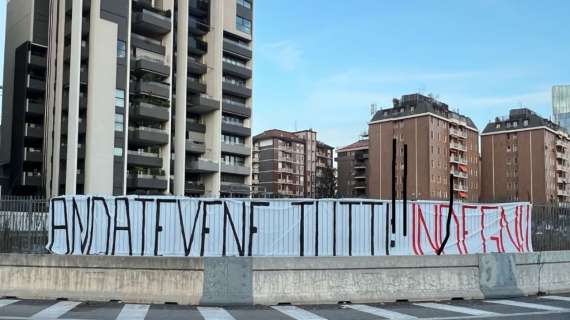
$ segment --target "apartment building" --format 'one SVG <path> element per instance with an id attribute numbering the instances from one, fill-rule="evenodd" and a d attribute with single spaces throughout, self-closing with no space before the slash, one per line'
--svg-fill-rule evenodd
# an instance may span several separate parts
<path id="1" fill-rule="evenodd" d="M 423 200 L 444 200 L 449 198 L 451 188 L 457 201 L 478 201 L 480 193 L 479 184 L 479 136 L 477 128 L 470 118 L 451 110 L 448 105 L 433 98 L 419 94 L 403 95 L 400 100 L 394 99 L 392 108 L 381 110 L 376 113 L 369 124 L 369 163 L 368 188 L 370 197 L 388 199 L 392 197 L 392 171 L 393 139 L 397 141 L 396 158 L 396 196 L 401 199 L 403 193 L 404 145 L 408 148 L 408 167 L 407 198 Z M 453 175 L 453 186 L 449 185 L 450 175 Z"/>
<path id="2" fill-rule="evenodd" d="M 570 189 L 568 185 L 569 164 L 570 156 L 568 150 L 570 143 L 567 131 L 550 120 L 541 117 L 528 108 L 511 109 L 507 117 L 498 118 L 488 124 L 481 135 L 482 177 L 482 201 L 529 201 L 534 203 L 559 202 L 568 202 Z"/>
<path id="3" fill-rule="evenodd" d="M 46 1 L 34 0 L 24 1 L 12 0 L 7 3 L 7 11 L 2 104 L 2 121 L 0 147 L 0 184 L 2 188 L 2 193 L 11 193 L 19 195 L 39 194 L 41 192 L 43 155 L 42 150 L 44 135 L 43 129 L 45 97 L 48 35 L 48 5 Z"/>
<path id="4" fill-rule="evenodd" d="M 255 192 L 261 195 L 267 195 L 289 197 L 305 197 L 309 198 L 330 196 L 327 188 L 333 168 L 333 152 L 334 148 L 322 142 L 317 140 L 317 132 L 309 130 L 290 132 L 274 129 L 263 132 L 253 138 L 254 149 L 253 154 L 253 180 Z"/>
<path id="5" fill-rule="evenodd" d="M 338 196 L 346 198 L 354 197 L 361 198 L 368 198 L 368 182 L 369 152 L 368 139 L 363 139 L 347 146 L 337 149 L 337 156 L 336 160 L 337 164 L 337 172 L 338 176 L 337 180 Z"/>
<path id="6" fill-rule="evenodd" d="M 41 188 L 46 195 L 93 193 L 100 194 L 168 194 L 198 196 L 249 196 L 251 181 L 251 145 L 252 47 L 253 0 L 187 0 L 142 0 L 120 1 L 90 0 L 50 0 L 47 10 L 50 30 L 47 45 L 47 80 L 42 128 L 42 171 L 34 172 L 42 182 Z"/>

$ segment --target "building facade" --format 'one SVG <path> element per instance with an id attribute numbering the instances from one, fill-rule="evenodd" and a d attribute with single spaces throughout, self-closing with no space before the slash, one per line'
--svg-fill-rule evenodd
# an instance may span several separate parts
<path id="1" fill-rule="evenodd" d="M 396 196 L 401 199 L 403 192 L 404 145 L 408 145 L 408 167 L 407 198 L 422 200 L 444 200 L 450 197 L 450 175 L 454 175 L 452 189 L 456 200 L 474 202 L 479 200 L 479 161 L 478 130 L 471 119 L 449 109 L 448 105 L 429 97 L 418 94 L 404 95 L 400 100 L 394 99 L 393 108 L 377 111 L 369 125 L 369 163 L 368 190 L 371 198 L 391 199 L 392 195 L 392 170 L 393 140 L 397 140 L 396 159 Z"/>
<path id="2" fill-rule="evenodd" d="M 249 196 L 251 181 L 251 121 L 253 24 L 253 0 L 188 0 L 142 0 L 120 1 L 98 0 L 50 0 L 47 9 L 50 29 L 47 46 L 47 78 L 43 131 L 41 180 L 44 193 L 49 196 L 61 194 L 168 194 L 198 196 Z"/>
<path id="3" fill-rule="evenodd" d="M 44 132 L 43 131 L 46 80 L 48 33 L 48 2 L 38 0 L 22 1 L 12 0 L 7 3 L 7 11 L 4 67 L 1 138 L 0 143 L 0 184 L 2 188 L 2 193 L 11 193 L 19 195 L 40 194 L 42 185 L 42 174 Z"/>
<path id="4" fill-rule="evenodd" d="M 556 123 L 566 129 L 566 131 L 570 131 L 570 85 L 560 85 L 558 86 L 554 86 L 552 91 L 553 114 Z"/>
<path id="5" fill-rule="evenodd" d="M 570 188 L 567 188 L 569 156 L 568 149 L 570 142 L 566 130 L 554 123 L 541 117 L 527 108 L 511 110 L 508 117 L 498 118 L 488 124 L 481 135 L 482 175 L 482 201 L 529 201 L 533 203 L 560 202 L 567 202 Z"/>
<path id="6" fill-rule="evenodd" d="M 253 138 L 254 149 L 253 154 L 253 180 L 255 192 L 262 196 L 297 197 L 318 198 L 332 196 L 329 187 L 331 180 L 331 172 L 333 175 L 332 179 L 334 183 L 333 158 L 333 148 L 317 140 L 317 133 L 312 130 L 307 130 L 295 132 L 288 132 L 274 129 L 263 132 Z"/>
<path id="7" fill-rule="evenodd" d="M 348 198 L 354 197 L 359 198 L 368 198 L 368 176 L 369 160 L 368 139 L 362 139 L 350 145 L 337 149 L 337 155 L 336 159 L 337 165 L 337 181 L 338 195 L 339 197 Z"/>

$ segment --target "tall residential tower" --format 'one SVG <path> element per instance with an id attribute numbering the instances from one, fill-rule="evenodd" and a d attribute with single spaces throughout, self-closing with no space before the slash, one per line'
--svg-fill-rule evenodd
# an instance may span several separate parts
<path id="1" fill-rule="evenodd" d="M 86 193 L 93 194 L 169 194 L 199 196 L 248 195 L 251 182 L 251 129 L 253 0 L 49 0 L 49 36 L 47 48 L 47 78 L 45 110 L 41 127 L 43 133 L 41 178 L 43 192 L 47 195 Z"/>
<path id="2" fill-rule="evenodd" d="M 553 87 L 552 92 L 553 113 L 555 120 L 557 124 L 563 127 L 568 131 L 570 131 L 570 85 L 559 85 Z"/>

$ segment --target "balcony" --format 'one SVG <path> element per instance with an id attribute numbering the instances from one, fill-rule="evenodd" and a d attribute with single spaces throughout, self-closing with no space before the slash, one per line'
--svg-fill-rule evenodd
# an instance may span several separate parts
<path id="1" fill-rule="evenodd" d="M 465 165 L 467 164 L 467 160 L 465 158 L 453 156 L 450 156 L 450 162 L 453 163 L 461 164 Z"/>
<path id="2" fill-rule="evenodd" d="M 156 175 L 151 174 L 139 173 L 129 173 L 127 180 L 127 187 L 131 189 L 156 190 L 165 190 L 167 187 L 167 180 L 163 172 Z"/>
<path id="3" fill-rule="evenodd" d="M 192 15 L 198 17 L 203 18 L 208 16 L 209 6 L 209 1 L 201 0 L 188 0 L 189 10 L 190 15 Z"/>
<path id="4" fill-rule="evenodd" d="M 204 94 L 197 96 L 195 96 L 189 99 L 189 104 L 188 111 L 192 113 L 199 114 L 206 114 L 220 109 L 220 101 L 216 100 L 209 96 Z"/>
<path id="5" fill-rule="evenodd" d="M 237 175 L 246 176 L 250 176 L 251 172 L 251 168 L 239 165 L 231 165 L 223 163 L 221 165 L 221 172 L 224 173 Z"/>
<path id="6" fill-rule="evenodd" d="M 166 53 L 166 49 L 160 41 L 137 34 L 132 32 L 131 37 L 131 43 L 134 48 L 139 48 L 153 52 L 164 56 Z"/>
<path id="7" fill-rule="evenodd" d="M 155 105 L 149 102 L 145 102 L 139 101 L 134 104 L 130 109 L 129 116 L 130 117 L 137 120 L 153 121 L 158 122 L 167 122 L 170 118 L 170 110 L 164 107 Z"/>
<path id="8" fill-rule="evenodd" d="M 205 191 L 205 187 L 204 183 L 200 182 L 191 181 L 187 181 L 185 184 L 185 192 L 188 193 L 204 193 Z"/>
<path id="9" fill-rule="evenodd" d="M 79 109 L 80 111 L 84 111 L 86 109 L 87 105 L 87 98 L 84 96 L 80 96 L 79 99 Z M 65 97 L 62 104 L 62 109 L 66 111 L 68 110 L 69 102 L 69 97 Z"/>
<path id="10" fill-rule="evenodd" d="M 247 137 L 251 136 L 251 128 L 248 128 L 241 125 L 232 124 L 224 122 L 222 122 L 222 132 L 225 133 L 239 136 L 243 137 Z"/>
<path id="11" fill-rule="evenodd" d="M 82 46 L 80 52 L 80 57 L 82 62 L 88 61 L 87 60 L 89 56 L 89 47 L 87 43 L 83 45 Z M 65 62 L 69 62 L 71 57 L 71 46 L 69 45 L 64 48 L 64 60 Z"/>
<path id="12" fill-rule="evenodd" d="M 221 185 L 221 192 L 227 194 L 245 195 L 249 195 L 250 193 L 250 186 L 243 184 L 236 183 L 222 182 Z"/>
<path id="13" fill-rule="evenodd" d="M 468 138 L 467 137 L 467 132 L 465 131 L 459 130 L 454 128 L 450 128 L 449 130 L 449 134 L 454 137 L 464 139 Z"/>
<path id="14" fill-rule="evenodd" d="M 187 120 L 187 125 L 186 127 L 188 131 L 203 133 L 207 132 L 206 131 L 206 126 L 203 124 Z"/>
<path id="15" fill-rule="evenodd" d="M 158 37 L 163 36 L 167 34 L 171 31 L 172 23 L 171 18 L 165 14 L 151 11 L 145 8 L 140 11 L 133 14 L 132 25 L 133 31 L 137 33 L 152 37 Z"/>
<path id="16" fill-rule="evenodd" d="M 186 143 L 186 151 L 187 153 L 196 154 L 201 154 L 205 153 L 206 149 L 205 144 L 201 143 L 198 143 L 194 141 L 187 140 Z"/>
<path id="17" fill-rule="evenodd" d="M 564 159 L 566 158 L 565 153 L 560 151 L 556 151 L 556 158 L 559 159 Z"/>
<path id="18" fill-rule="evenodd" d="M 81 118 L 79 118 L 77 131 L 78 129 L 78 134 L 82 135 L 86 133 L 86 125 L 85 121 Z M 67 135 L 68 131 L 68 123 L 67 119 L 64 119 L 61 123 L 61 130 L 62 134 Z"/>
<path id="19" fill-rule="evenodd" d="M 133 64 L 133 68 L 135 75 L 140 76 L 146 75 L 148 74 L 156 76 L 160 78 L 167 78 L 170 74 L 170 67 L 164 64 L 162 60 L 142 56 L 140 57 L 132 57 Z"/>
<path id="20" fill-rule="evenodd" d="M 80 72 L 79 77 L 80 84 L 86 85 L 88 81 L 88 72 L 87 68 L 81 68 Z M 71 70 L 67 69 L 64 71 L 63 82 L 63 86 L 65 87 L 69 87 L 71 80 L 70 75 L 70 71 Z"/>
<path id="21" fill-rule="evenodd" d="M 77 158 L 80 159 L 85 159 L 85 148 L 84 146 L 80 144 L 77 148 Z M 63 160 L 67 159 L 67 146 L 63 145 L 60 149 L 60 159 Z"/>
<path id="22" fill-rule="evenodd" d="M 467 150 L 465 145 L 460 143 L 452 142 L 450 144 L 450 149 L 455 150 L 461 151 L 462 152 L 466 152 Z"/>
<path id="23" fill-rule="evenodd" d="M 237 96 L 244 98 L 250 98 L 252 95 L 252 90 L 244 85 L 235 81 L 231 81 L 225 80 L 223 82 L 223 91 L 229 94 Z"/>
<path id="24" fill-rule="evenodd" d="M 234 62 L 231 61 L 226 59 L 223 63 L 223 69 L 224 73 L 244 79 L 250 79 L 252 76 L 252 70 L 250 69 L 245 65 Z"/>
<path id="25" fill-rule="evenodd" d="M 195 18 L 190 18 L 188 22 L 189 26 L 189 32 L 194 35 L 199 36 L 203 36 L 207 34 L 210 30 L 210 26 L 203 22 L 198 20 Z"/>
<path id="26" fill-rule="evenodd" d="M 247 45 L 246 44 L 228 39 L 224 39 L 223 46 L 223 50 L 244 57 L 248 59 L 252 59 L 252 49 Z"/>
<path id="27" fill-rule="evenodd" d="M 163 162 L 159 154 L 137 151 L 133 151 L 129 150 L 127 154 L 127 164 L 133 166 L 141 167 L 156 168 L 162 168 Z"/>
<path id="28" fill-rule="evenodd" d="M 188 42 L 188 52 L 192 54 L 199 55 L 203 55 L 207 53 L 208 49 L 208 43 L 205 42 L 201 40 L 197 39 L 193 37 L 189 37 Z"/>
<path id="29" fill-rule="evenodd" d="M 251 148 L 248 146 L 244 144 L 232 144 L 222 143 L 221 148 L 222 152 L 227 153 L 238 155 L 247 156 L 251 156 Z"/>
<path id="30" fill-rule="evenodd" d="M 468 192 L 467 186 L 463 184 L 459 184 L 455 183 L 453 185 L 453 189 L 454 191 L 463 192 Z"/>
<path id="31" fill-rule="evenodd" d="M 28 75 L 27 82 L 27 87 L 28 91 L 29 91 L 37 93 L 42 93 L 44 92 L 46 88 L 46 84 L 45 79 L 34 77 L 30 75 Z"/>
<path id="32" fill-rule="evenodd" d="M 566 144 L 564 140 L 562 139 L 557 139 L 556 142 L 556 146 L 559 147 L 566 148 Z"/>
<path id="33" fill-rule="evenodd" d="M 44 56 L 36 54 L 33 52 L 29 52 L 28 61 L 29 66 L 33 68 L 44 69 L 47 67 L 47 58 Z"/>
<path id="34" fill-rule="evenodd" d="M 26 102 L 25 110 L 27 115 L 35 117 L 40 117 L 44 116 L 44 102 L 35 100 L 27 99 Z"/>
<path id="35" fill-rule="evenodd" d="M 202 93 L 206 93 L 207 88 L 206 84 L 201 81 L 195 79 L 188 76 L 187 81 L 187 91 L 190 93 L 198 94 Z"/>
<path id="36" fill-rule="evenodd" d="M 456 178 L 465 179 L 469 178 L 468 177 L 468 175 L 464 172 L 458 170 L 454 170 L 452 169 L 450 173 Z"/>
<path id="37" fill-rule="evenodd" d="M 170 99 L 170 86 L 164 83 L 152 81 L 138 80 L 140 81 L 131 81 L 130 86 L 130 91 L 138 94 L 142 94 L 146 95 L 153 96 L 165 99 Z"/>
<path id="38" fill-rule="evenodd" d="M 84 18 L 83 20 L 82 18 L 81 29 L 81 36 L 82 38 L 87 36 L 89 34 L 90 28 L 89 21 Z M 71 23 L 67 23 L 66 22 L 64 31 L 65 33 L 65 37 L 66 39 L 70 39 L 71 37 Z"/>
<path id="39" fill-rule="evenodd" d="M 37 139 L 43 139 L 43 126 L 39 125 L 35 125 L 29 124 L 27 123 L 24 128 L 24 136 L 27 138 L 32 140 Z"/>
<path id="40" fill-rule="evenodd" d="M 225 99 L 222 103 L 222 107 L 224 112 L 230 113 L 239 116 L 248 118 L 251 117 L 251 113 L 252 113 L 251 109 L 246 106 L 246 105 L 235 102 Z"/>
<path id="41" fill-rule="evenodd" d="M 41 149 L 31 148 L 28 147 L 24 148 L 24 155 L 23 160 L 27 162 L 41 163 L 43 160 L 43 155 Z"/>
<path id="42" fill-rule="evenodd" d="M 186 166 L 186 171 L 192 173 L 214 173 L 219 171 L 219 164 L 216 162 L 204 159 L 196 159 L 198 160 L 187 161 Z"/>
<path id="43" fill-rule="evenodd" d="M 207 65 L 189 56 L 188 59 L 188 64 L 187 68 L 189 74 L 198 75 L 202 75 L 206 73 L 207 71 Z"/>
<path id="44" fill-rule="evenodd" d="M 567 181 L 566 177 L 564 177 L 558 176 L 557 179 L 557 184 L 566 184 L 567 182 Z"/>
<path id="45" fill-rule="evenodd" d="M 557 192 L 558 196 L 563 197 L 568 197 L 570 193 L 566 190 L 560 189 L 559 188 Z"/>
<path id="46" fill-rule="evenodd" d="M 168 144 L 169 140 L 169 135 L 167 131 L 160 129 L 145 127 L 129 127 L 129 142 L 135 145 L 140 146 L 151 146 L 164 145 Z"/>
<path id="47" fill-rule="evenodd" d="M 360 182 L 356 182 L 353 186 L 353 189 L 366 189 L 367 187 L 367 182 L 365 181 L 358 181 Z"/>
<path id="48" fill-rule="evenodd" d="M 41 173 L 35 172 L 23 172 L 22 175 L 22 185 L 25 186 L 41 187 L 42 185 L 42 177 Z"/>

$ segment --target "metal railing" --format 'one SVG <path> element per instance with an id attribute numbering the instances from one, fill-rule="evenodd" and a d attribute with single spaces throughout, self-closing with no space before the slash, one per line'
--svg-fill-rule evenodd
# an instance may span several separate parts
<path id="1" fill-rule="evenodd" d="M 545 205 L 534 205 L 532 216 L 532 242 L 534 251 L 547 251 L 570 250 L 570 204 L 549 204 Z"/>
<path id="2" fill-rule="evenodd" d="M 45 246 L 48 240 L 48 230 L 47 226 L 48 208 L 48 200 L 35 197 L 11 197 L 3 196 L 0 200 L 0 253 L 47 253 Z"/>

